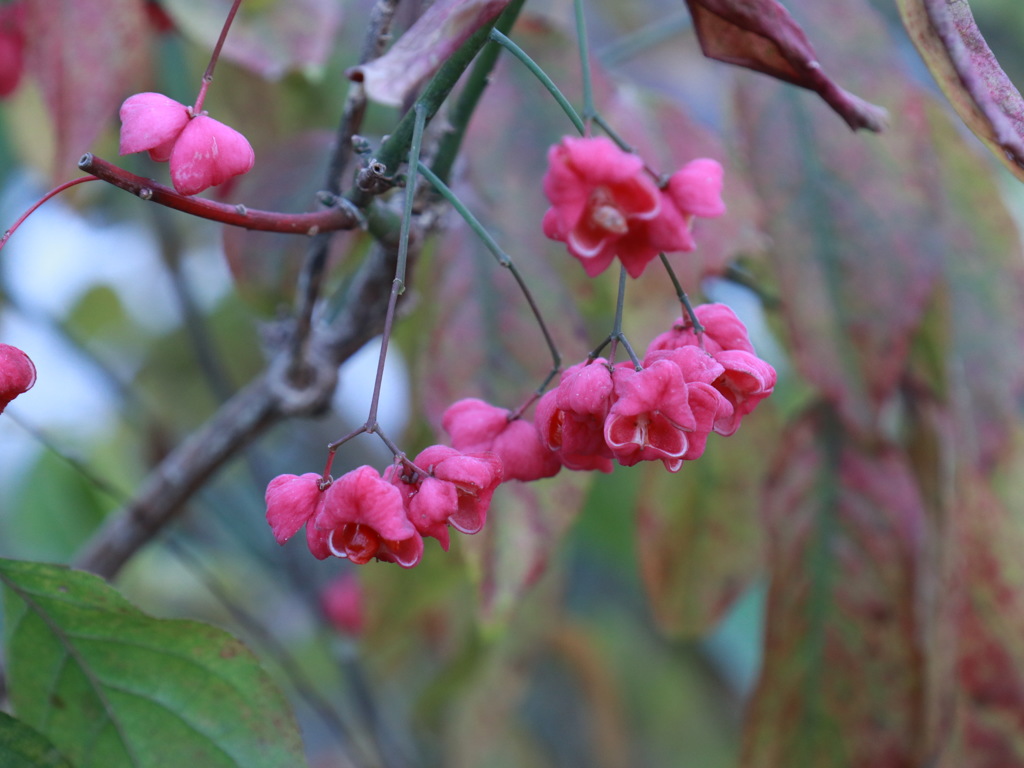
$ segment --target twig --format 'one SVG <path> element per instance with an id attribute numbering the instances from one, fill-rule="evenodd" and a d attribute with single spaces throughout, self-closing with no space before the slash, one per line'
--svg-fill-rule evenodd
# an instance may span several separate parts
<path id="1" fill-rule="evenodd" d="M 243 205 L 231 205 L 193 196 L 184 196 L 169 187 L 131 173 L 90 153 L 85 153 L 78 163 L 81 170 L 143 199 L 202 218 L 251 230 L 296 234 L 314 235 L 320 232 L 355 229 L 364 223 L 358 211 L 342 199 L 338 200 L 340 206 L 317 212 L 296 214 L 250 209 Z"/>

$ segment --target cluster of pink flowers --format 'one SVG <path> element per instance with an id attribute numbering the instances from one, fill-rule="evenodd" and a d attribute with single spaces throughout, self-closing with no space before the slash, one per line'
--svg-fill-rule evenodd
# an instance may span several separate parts
<path id="1" fill-rule="evenodd" d="M 19 348 L 9 345 L 0 343 L 0 414 L 13 399 L 27 391 L 36 383 L 36 369 L 31 359 Z"/>
<path id="2" fill-rule="evenodd" d="M 460 400 L 448 408 L 441 420 L 452 445 L 434 445 L 422 451 L 411 464 L 395 463 L 382 474 L 364 465 L 329 483 L 316 473 L 275 477 L 266 491 L 267 519 L 278 542 L 283 544 L 305 524 L 308 548 L 319 560 L 334 555 L 362 565 L 374 558 L 412 568 L 422 558 L 424 537 L 436 538 L 445 550 L 449 548 L 449 527 L 470 535 L 483 529 L 493 492 L 502 481 L 533 481 L 557 474 L 561 469 L 611 471 L 614 461 L 625 466 L 658 459 L 671 471 L 702 455 L 711 431 L 730 436 L 755 406 L 772 392 L 777 377 L 771 365 L 756 356 L 743 323 L 723 304 L 697 306 L 695 313 L 705 329 L 702 339 L 682 317 L 671 329 L 653 340 L 639 369 L 629 362 L 612 365 L 603 359 L 581 362 L 564 372 L 558 385 L 539 400 L 533 421 L 477 399 Z"/>
<path id="3" fill-rule="evenodd" d="M 474 398 L 450 405 L 441 420 L 452 445 L 432 445 L 410 462 L 403 457 L 381 474 L 364 465 L 334 481 L 317 474 L 278 476 L 266 489 L 267 519 L 278 542 L 283 544 L 305 524 L 308 547 L 316 558 L 341 557 L 360 565 L 374 559 L 411 567 L 421 561 L 425 537 L 434 538 L 447 551 L 451 528 L 470 535 L 483 529 L 491 499 L 499 483 L 536 481 L 566 469 L 610 472 L 615 462 L 628 467 L 643 461 L 661 461 L 671 473 L 704 453 L 710 434 L 732 435 L 743 418 L 774 390 L 777 372 L 755 354 L 746 328 L 728 306 L 709 303 L 693 310 L 704 331 L 701 335 L 685 317 L 653 340 L 639 363 L 589 359 L 565 370 L 557 386 L 538 399 L 533 420 Z M 552 204 L 542 223 L 547 236 L 563 242 L 591 277 L 601 273 L 618 256 L 628 274 L 636 278 L 660 252 L 694 250 L 691 226 L 694 217 L 722 215 L 722 166 L 710 159 L 694 160 L 658 185 L 639 158 L 604 138 L 566 138 L 551 150 L 543 188 Z"/>
<path id="4" fill-rule="evenodd" d="M 161 94 L 148 92 L 133 95 L 124 102 L 120 110 L 122 125 L 120 136 L 120 155 L 147 151 L 152 159 L 159 162 L 169 162 L 171 180 L 176 191 L 184 195 L 193 195 L 252 169 L 255 158 L 252 147 L 243 135 L 234 129 L 204 114 L 194 114 L 193 109 Z"/>
<path id="5" fill-rule="evenodd" d="M 266 493 L 267 519 L 278 542 L 283 544 L 305 524 L 308 548 L 320 560 L 333 555 L 361 565 L 373 559 L 396 563 L 406 568 L 416 565 L 422 557 L 425 537 L 436 538 L 446 551 L 449 546 L 449 526 L 469 535 L 483 529 L 492 495 L 502 479 L 502 462 L 492 453 L 465 453 L 443 445 L 432 446 L 420 453 L 411 464 L 395 463 L 382 474 L 366 464 L 329 483 L 316 473 L 279 476 L 270 482 Z"/>
<path id="6" fill-rule="evenodd" d="M 721 199 L 722 169 L 718 162 L 704 158 L 689 162 L 659 186 L 645 169 L 643 161 L 636 155 L 624 151 L 606 137 L 579 138 L 565 137 L 561 143 L 552 147 L 548 154 L 549 168 L 543 180 L 543 189 L 552 205 L 543 218 L 543 231 L 548 237 L 565 243 L 569 253 L 580 261 L 588 275 L 592 277 L 604 271 L 617 256 L 631 277 L 639 277 L 648 263 L 662 252 L 693 251 L 695 246 L 690 228 L 694 217 L 718 217 L 726 211 Z"/>

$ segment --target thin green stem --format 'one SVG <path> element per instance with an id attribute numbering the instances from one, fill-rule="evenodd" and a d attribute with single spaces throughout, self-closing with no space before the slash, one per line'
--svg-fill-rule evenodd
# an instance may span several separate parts
<path id="1" fill-rule="evenodd" d="M 575 18 L 579 52 L 580 56 L 584 103 L 583 114 L 587 126 L 597 113 L 594 102 L 591 70 L 589 52 L 589 46 L 582 0 L 574 0 Z"/>
<path id="2" fill-rule="evenodd" d="M 551 79 L 535 61 L 513 41 L 495 28 L 491 33 L 491 39 L 505 48 L 523 64 L 540 82 L 562 108 L 580 134 L 585 134 L 585 126 L 584 121 Z"/>
<path id="3" fill-rule="evenodd" d="M 234 0 L 214 48 L 208 65 L 203 76 L 200 90 L 192 110 L 194 115 L 200 115 L 206 93 L 213 78 L 213 73 L 230 27 L 240 5 L 241 0 Z"/>
<path id="4" fill-rule="evenodd" d="M 399 240 L 396 270 L 385 318 L 377 369 L 373 392 L 366 424 L 367 431 L 379 431 L 377 427 L 377 415 L 387 353 L 395 317 L 398 298 L 405 290 L 405 279 L 408 256 L 409 236 L 412 218 L 419 159 L 426 122 L 428 109 L 427 105 L 417 103 L 413 111 L 415 119 L 408 158 L 408 178 L 406 182 L 404 207 Z"/>
<path id="5" fill-rule="evenodd" d="M 561 364 L 561 356 L 537 304 L 522 275 L 512 260 L 501 248 L 479 221 L 465 206 L 446 184 L 429 168 L 420 162 L 419 171 L 453 207 L 496 259 L 499 265 L 509 270 L 518 284 L 539 327 L 552 357 L 552 369 L 538 388 L 538 392 L 542 392 L 558 372 Z"/>
<path id="6" fill-rule="evenodd" d="M 659 255 L 661 261 L 667 272 L 676 292 L 677 297 L 681 303 L 684 312 L 688 317 L 700 342 L 703 347 L 703 334 L 705 329 L 699 320 L 691 303 L 688 296 L 682 287 L 678 279 L 670 265 L 666 255 L 662 251 Z"/>
<path id="7" fill-rule="evenodd" d="M 501 50 L 492 37 L 490 42 L 483 48 L 477 57 L 455 102 L 447 116 L 449 127 L 439 142 L 432 164 L 433 169 L 439 178 L 448 182 L 452 166 L 460 148 L 469 122 L 477 107 L 484 91 L 491 79 L 491 75 Z M 499 34 L 506 33 L 512 28 L 526 0 L 513 0 L 506 7 L 499 17 L 492 31 Z"/>
<path id="8" fill-rule="evenodd" d="M 392 175 L 408 153 L 418 112 L 422 111 L 427 122 L 431 120 L 450 93 L 462 74 L 466 70 L 489 39 L 489 33 L 498 19 L 484 25 L 469 37 L 458 50 L 449 57 L 427 85 L 413 108 L 406 113 L 381 146 L 374 160 L 383 166 L 385 172 Z M 366 207 L 375 196 L 372 192 L 355 187 L 346 193 L 346 198 L 361 207 Z"/>

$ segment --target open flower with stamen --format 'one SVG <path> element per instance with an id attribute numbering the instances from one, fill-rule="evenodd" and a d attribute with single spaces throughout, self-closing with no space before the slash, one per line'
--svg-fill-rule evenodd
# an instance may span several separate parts
<path id="1" fill-rule="evenodd" d="M 679 367 L 666 360 L 659 360 L 638 371 L 632 368 L 618 368 L 613 373 L 615 398 L 604 425 L 604 438 L 619 463 L 628 467 L 645 460 L 661 460 L 669 471 L 677 472 L 688 449 L 688 432 L 695 430 L 696 422 L 688 402 L 688 390 Z"/>
<path id="2" fill-rule="evenodd" d="M 560 144 L 553 146 L 548 153 L 548 170 L 543 180 L 544 191 L 552 205 L 543 218 L 543 230 L 548 237 L 565 243 L 570 254 L 579 259 L 588 275 L 592 277 L 604 271 L 617 255 L 634 278 L 659 251 L 648 240 L 644 223 L 655 219 L 661 210 L 662 194 L 651 178 L 644 172 L 643 162 L 637 155 L 625 152 L 606 137 L 579 138 L 565 137 Z"/>
<path id="3" fill-rule="evenodd" d="M 402 495 L 394 485 L 383 479 L 375 469 L 365 465 L 347 473 L 337 480 L 325 491 L 323 501 L 307 527 L 307 539 L 311 552 L 320 560 L 332 555 L 348 559 L 357 564 L 364 564 L 375 558 L 382 561 L 394 562 L 405 568 L 413 567 L 420 561 L 423 551 L 423 542 L 419 533 L 408 519 Z"/>
<path id="4" fill-rule="evenodd" d="M 552 205 L 543 218 L 543 231 L 548 237 L 565 243 L 570 254 L 579 259 L 588 275 L 592 277 L 604 271 L 617 255 L 630 277 L 639 277 L 649 262 L 662 252 L 692 251 L 696 246 L 690 230 L 694 217 L 715 217 L 725 212 L 721 198 L 722 168 L 716 161 L 705 158 L 692 161 L 668 178 L 663 189 L 659 189 L 638 156 L 624 151 L 606 137 L 565 138 L 548 151 L 548 169 L 543 181 L 544 191 Z"/>

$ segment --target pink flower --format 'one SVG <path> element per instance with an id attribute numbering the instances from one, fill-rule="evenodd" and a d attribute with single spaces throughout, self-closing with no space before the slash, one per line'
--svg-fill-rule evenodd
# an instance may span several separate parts
<path id="1" fill-rule="evenodd" d="M 733 405 L 732 414 L 716 420 L 714 430 L 720 434 L 728 436 L 732 434 L 739 428 L 742 417 L 752 412 L 759 402 L 772 394 L 777 377 L 775 369 L 769 364 L 752 353 L 741 350 L 724 350 L 715 356 L 724 368 L 724 372 L 714 383 L 714 387 Z"/>
<path id="2" fill-rule="evenodd" d="M 624 152 L 606 137 L 583 138 L 565 137 L 560 144 L 553 146 L 548 153 L 549 167 L 543 181 L 543 188 L 552 205 L 543 218 L 543 230 L 548 237 L 566 243 L 569 253 L 580 260 L 588 275 L 593 277 L 605 270 L 617 254 L 633 277 L 641 273 L 645 265 L 659 253 L 648 241 L 643 223 L 655 219 L 661 210 L 662 196 L 656 185 L 644 172 L 642 160 L 636 155 Z"/>
<path id="3" fill-rule="evenodd" d="M 545 394 L 537 404 L 535 423 L 542 442 L 552 451 L 556 451 L 563 465 L 572 470 L 588 470 L 611 471 L 613 454 L 604 438 L 604 423 L 613 401 L 614 389 L 611 372 L 605 359 L 599 358 L 590 363 L 580 363 L 566 370 L 562 375 L 558 387 Z"/>
<path id="4" fill-rule="evenodd" d="M 307 473 L 300 476 L 285 474 L 275 477 L 268 485 L 265 495 L 267 520 L 278 543 L 283 544 L 302 528 L 317 511 L 325 496 L 320 487 L 322 477 L 316 473 Z"/>
<path id="5" fill-rule="evenodd" d="M 543 218 L 543 230 L 548 237 L 566 243 L 569 253 L 579 259 L 591 278 L 604 271 L 617 255 L 631 277 L 639 277 L 649 262 L 661 252 L 692 251 L 696 247 L 690 231 L 693 218 L 718 216 L 726 211 L 721 199 L 722 168 L 715 160 L 699 159 L 689 163 L 669 178 L 662 191 L 647 174 L 640 157 L 622 150 L 606 137 L 583 138 L 565 137 L 560 144 L 550 148 L 548 155 L 549 166 L 543 182 L 544 190 L 552 205 Z"/>
<path id="6" fill-rule="evenodd" d="M 18 396 L 31 389 L 36 380 L 36 370 L 32 361 L 23 351 L 16 347 L 0 343 L 0 413 L 2 413 L 8 404 Z"/>
<path id="7" fill-rule="evenodd" d="M 184 195 L 193 195 L 211 186 L 218 186 L 233 177 L 248 172 L 254 166 L 254 153 L 250 144 L 241 133 L 218 121 L 201 114 L 192 119 L 181 132 L 170 155 L 170 172 L 173 185 L 178 192 Z"/>
<path id="8" fill-rule="evenodd" d="M 611 407 L 604 426 L 604 438 L 620 464 L 629 467 L 641 461 L 661 459 L 668 471 L 677 472 L 689 447 L 687 433 L 695 430 L 696 421 L 688 403 L 688 390 L 679 367 L 666 360 L 658 360 L 641 370 L 620 368 L 615 370 L 613 376 L 616 399 Z"/>
<path id="9" fill-rule="evenodd" d="M 402 495 L 396 487 L 382 478 L 374 468 L 364 465 L 345 474 L 327 489 L 322 502 L 307 529 L 307 542 L 314 556 L 321 560 L 331 555 L 348 559 L 357 564 L 364 564 L 375 558 L 382 561 L 395 562 L 406 569 L 416 565 L 422 557 L 423 543 L 421 536 L 406 515 Z"/>
<path id="10" fill-rule="evenodd" d="M 699 158 L 688 163 L 670 177 L 664 191 L 679 212 L 689 220 L 695 217 L 712 218 L 724 215 L 726 208 L 721 198 L 723 178 L 723 168 L 717 161 L 706 158 Z"/>
<path id="11" fill-rule="evenodd" d="M 248 172 L 254 164 L 254 154 L 251 146 L 242 134 L 224 124 L 205 115 L 192 116 L 191 109 L 159 93 L 141 93 L 127 98 L 120 110 L 122 125 L 120 140 L 120 155 L 147 150 L 154 161 L 169 161 L 172 183 L 179 194 L 194 195 L 211 186 L 216 186 L 235 176 Z"/>
<path id="12" fill-rule="evenodd" d="M 700 380 L 710 384 L 731 407 L 723 410 L 720 403 L 716 406 L 718 411 L 713 423 L 713 430 L 723 435 L 731 435 L 739 428 L 742 417 L 750 413 L 758 403 L 772 393 L 777 377 L 774 368 L 756 355 L 746 327 L 730 308 L 720 303 L 697 306 L 694 311 L 705 330 L 703 338 L 704 348 L 720 369 L 710 381 L 705 375 Z M 645 360 L 653 360 L 668 354 L 698 349 L 698 340 L 688 319 L 679 318 L 671 330 L 656 337 L 649 346 Z M 689 353 L 691 362 L 680 363 L 687 378 L 687 365 L 691 371 L 695 370 L 692 362 L 708 356 Z"/>
<path id="13" fill-rule="evenodd" d="M 362 634 L 365 624 L 365 614 L 362 587 L 356 574 L 351 570 L 346 570 L 328 583 L 320 592 L 320 604 L 325 616 L 340 634 L 357 637 Z"/>
<path id="14" fill-rule="evenodd" d="M 509 420 L 510 412 L 477 399 L 463 399 L 449 406 L 442 418 L 442 425 L 451 437 L 452 446 L 460 451 L 468 453 L 492 451 L 501 459 L 503 466 L 503 480 L 513 480 L 530 481 L 553 476 L 559 472 L 562 465 L 557 455 L 542 444 L 534 424 L 525 418 Z"/>
<path id="15" fill-rule="evenodd" d="M 412 462 L 425 472 L 425 476 L 404 474 L 402 465 L 394 465 L 386 471 L 385 478 L 396 486 L 404 499 L 409 519 L 421 535 L 436 538 L 446 551 L 449 546 L 448 525 L 465 534 L 475 534 L 483 528 L 494 491 L 502 479 L 502 461 L 492 453 L 467 454 L 448 446 L 436 445 L 423 450 Z"/>

